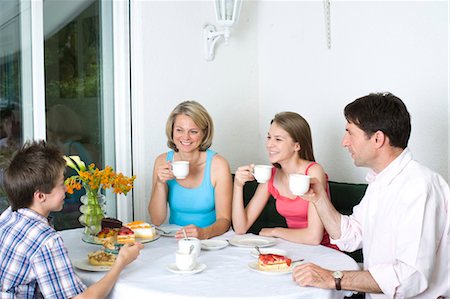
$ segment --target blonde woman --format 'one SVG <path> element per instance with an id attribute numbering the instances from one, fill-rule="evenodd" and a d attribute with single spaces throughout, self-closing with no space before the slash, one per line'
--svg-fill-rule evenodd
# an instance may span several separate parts
<path id="1" fill-rule="evenodd" d="M 277 211 L 285 218 L 288 228 L 277 227 L 273 228 L 264 228 L 260 231 L 260 235 L 282 238 L 294 242 L 312 245 L 320 244 L 335 248 L 335 246 L 330 244 L 328 235 L 325 231 L 321 221 L 313 205 L 299 196 L 293 195 L 289 188 L 289 174 L 294 173 L 306 174 L 316 178 L 327 189 L 327 178 L 322 166 L 315 162 L 313 152 L 310 128 L 306 120 L 298 114 L 293 112 L 277 113 L 271 123 L 267 137 L 266 146 L 270 161 L 274 166 L 270 180 L 266 183 L 259 184 L 253 197 L 245 208 L 243 201 L 243 186 L 248 181 L 254 180 L 253 171 L 254 165 L 250 165 L 239 167 L 235 174 L 232 210 L 233 227 L 236 233 L 241 234 L 245 233 L 256 220 L 263 210 L 271 195 L 275 198 Z"/>
<path id="2" fill-rule="evenodd" d="M 148 209 L 153 224 L 160 225 L 166 220 L 168 207 L 170 211 L 169 223 L 183 226 L 187 235 L 201 239 L 207 239 L 224 233 L 229 229 L 231 220 L 232 181 L 228 162 L 221 156 L 209 149 L 212 143 L 214 127 L 210 115 L 202 105 L 194 101 L 185 101 L 176 106 L 169 117 L 166 126 L 167 144 L 171 150 L 158 156 L 155 161 L 154 165 L 152 185 L 152 193 Z M 189 175 L 183 179 L 176 179 L 172 171 L 171 163 L 175 161 L 189 161 Z M 177 239 L 182 238 L 185 234 L 180 230 L 175 234 Z"/>

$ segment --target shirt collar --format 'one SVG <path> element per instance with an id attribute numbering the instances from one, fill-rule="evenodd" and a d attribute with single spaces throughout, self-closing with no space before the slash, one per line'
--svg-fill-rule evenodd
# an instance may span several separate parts
<path id="1" fill-rule="evenodd" d="M 18 209 L 17 212 L 25 217 L 42 222 L 48 225 L 49 225 L 49 222 L 47 218 L 41 215 L 35 211 L 31 209 L 27 208 L 20 208 L 22 209 Z"/>
<path id="2" fill-rule="evenodd" d="M 389 185 L 393 180 L 403 169 L 412 159 L 412 155 L 409 148 L 405 148 L 401 154 L 395 159 L 384 169 L 379 173 L 375 173 L 372 169 L 366 176 L 366 181 L 369 183 L 376 181 L 380 182 L 382 184 Z"/>

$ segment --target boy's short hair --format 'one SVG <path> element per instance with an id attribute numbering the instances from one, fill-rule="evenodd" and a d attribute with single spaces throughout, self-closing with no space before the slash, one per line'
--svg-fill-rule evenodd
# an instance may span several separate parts
<path id="1" fill-rule="evenodd" d="M 41 139 L 40 141 L 27 141 L 14 155 L 4 174 L 4 188 L 7 194 L 11 207 L 13 211 L 31 206 L 35 192 L 39 191 L 43 193 L 50 193 L 57 183 L 60 178 L 61 173 L 64 169 L 66 164 L 61 151 L 55 146 L 48 144 Z"/>

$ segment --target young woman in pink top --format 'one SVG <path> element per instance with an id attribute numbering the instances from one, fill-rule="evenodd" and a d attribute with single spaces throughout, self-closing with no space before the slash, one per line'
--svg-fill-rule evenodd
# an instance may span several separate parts
<path id="1" fill-rule="evenodd" d="M 234 229 L 237 234 L 244 234 L 257 219 L 268 201 L 271 194 L 276 200 L 276 209 L 286 220 L 288 228 L 277 227 L 273 228 L 263 228 L 259 235 L 283 238 L 289 241 L 311 245 L 321 245 L 337 248 L 329 243 L 329 238 L 313 205 L 299 196 L 293 195 L 289 188 L 289 175 L 293 173 L 306 174 L 316 178 L 328 189 L 327 177 L 322 167 L 314 160 L 310 127 L 305 119 L 297 113 L 291 112 L 283 112 L 275 115 L 271 123 L 267 137 L 266 146 L 269 156 L 269 160 L 274 166 L 270 180 L 266 183 L 259 184 L 254 195 L 246 207 L 244 207 L 243 194 L 243 187 L 246 182 L 255 179 L 252 173 L 254 168 L 253 164 L 239 167 L 235 173 L 232 210 L 232 221 Z"/>

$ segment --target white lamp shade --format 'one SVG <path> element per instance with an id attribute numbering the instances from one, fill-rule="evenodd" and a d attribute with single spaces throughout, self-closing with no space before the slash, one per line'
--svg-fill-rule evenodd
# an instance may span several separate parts
<path id="1" fill-rule="evenodd" d="M 234 25 L 238 21 L 242 2 L 242 0 L 215 0 L 216 18 L 217 22 L 219 26 L 230 27 Z"/>

